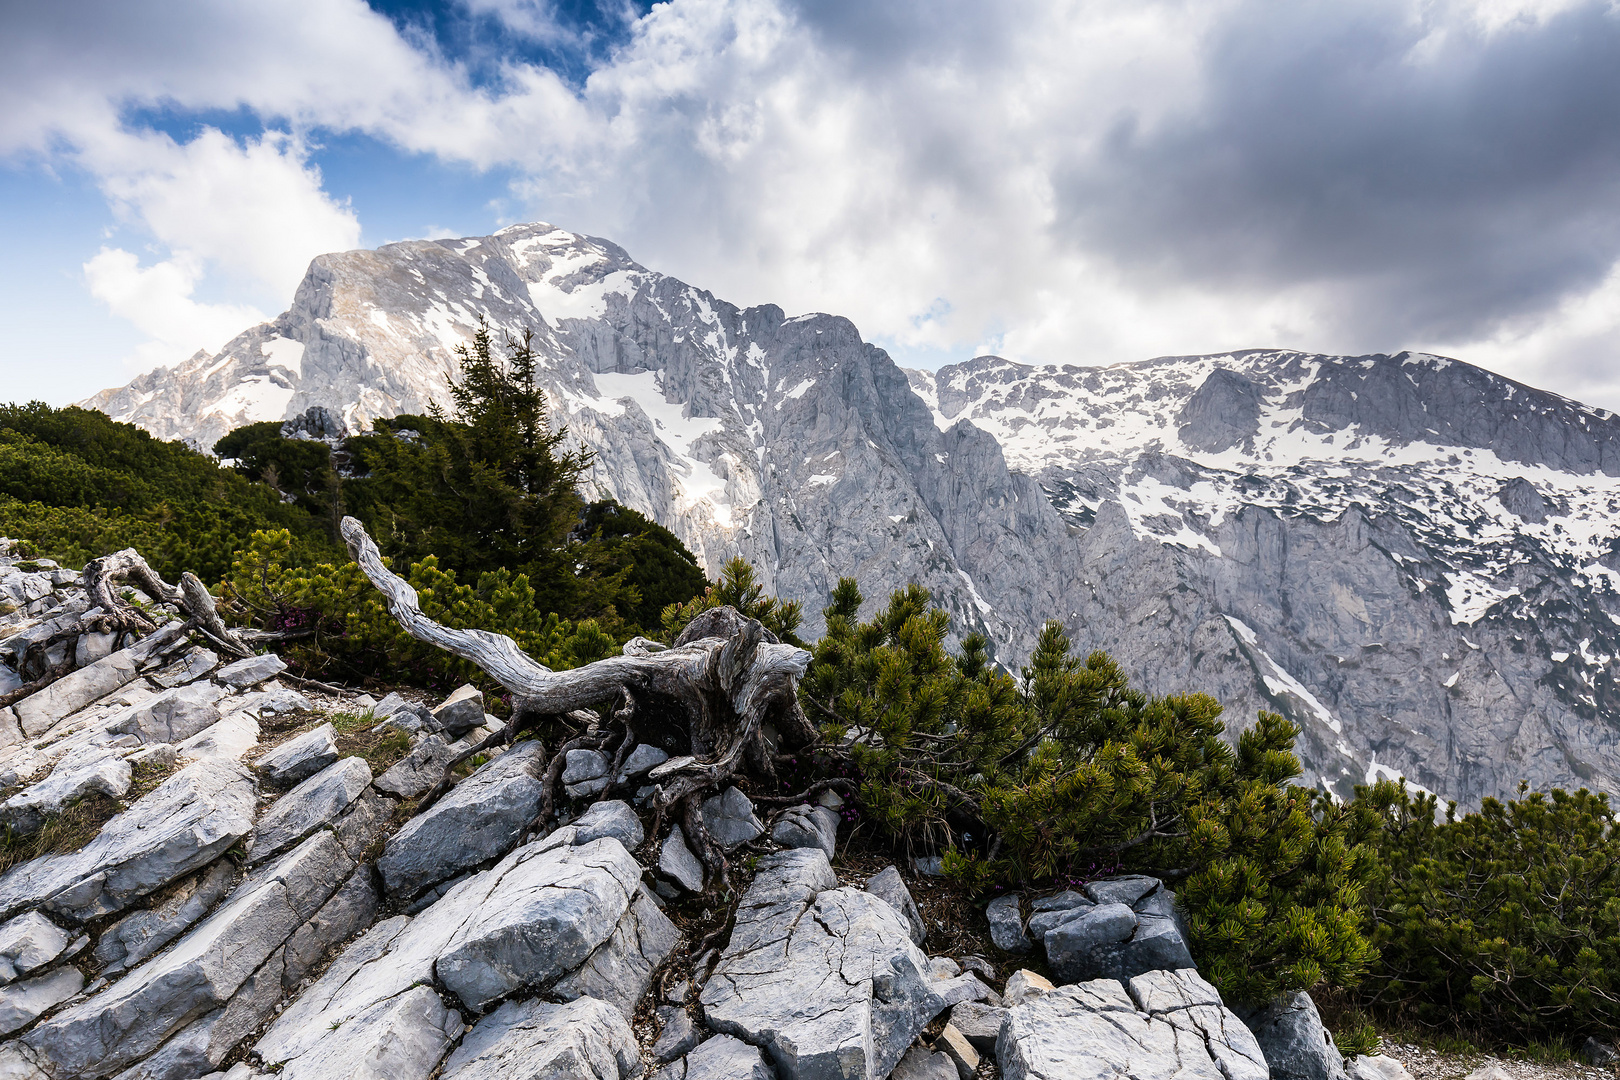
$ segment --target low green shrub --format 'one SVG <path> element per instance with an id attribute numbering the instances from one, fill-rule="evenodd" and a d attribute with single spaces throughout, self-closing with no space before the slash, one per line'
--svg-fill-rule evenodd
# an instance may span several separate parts
<path id="1" fill-rule="evenodd" d="M 1374 939 L 1383 957 L 1360 988 L 1363 1001 L 1373 1009 L 1406 1017 L 1428 1027 L 1467 1026 L 1526 1043 L 1620 1032 L 1620 834 L 1608 796 L 1587 791 L 1531 793 L 1522 787 L 1518 800 L 1485 799 L 1479 811 L 1458 816 L 1454 803 L 1441 815 L 1436 798 L 1384 781 L 1360 790 L 1351 810 L 1365 819 L 1360 827 L 1379 853 L 1376 881 L 1367 889 Z"/>
<path id="2" fill-rule="evenodd" d="M 1234 749 L 1221 740 L 1220 705 L 1201 693 L 1153 697 L 1131 688 L 1117 665 L 1101 652 L 1078 658 L 1057 623 L 1047 624 L 1029 665 L 1017 681 L 989 663 L 984 639 L 970 634 L 957 656 L 946 652 L 947 618 L 916 585 L 897 592 L 871 621 L 859 622 L 860 590 L 846 579 L 837 587 L 801 693 L 807 712 L 823 721 L 826 741 L 843 747 L 861 779 L 856 798 L 861 813 L 900 846 L 944 849 L 947 871 L 969 886 L 1069 885 L 1122 870 L 1153 874 L 1177 885 L 1201 969 L 1230 1001 L 1259 1002 L 1286 991 L 1353 981 L 1376 957 L 1363 933 L 1362 890 L 1372 871 L 1372 851 L 1353 839 L 1356 818 L 1321 794 L 1291 784 L 1301 771 L 1292 750 L 1297 728 L 1265 712 Z"/>

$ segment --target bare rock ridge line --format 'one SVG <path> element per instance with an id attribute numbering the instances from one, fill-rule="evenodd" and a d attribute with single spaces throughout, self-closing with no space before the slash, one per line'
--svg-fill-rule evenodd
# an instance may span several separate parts
<path id="1" fill-rule="evenodd" d="M 837 577 L 857 576 L 872 607 L 903 583 L 922 583 L 951 614 L 956 631 L 985 630 L 1002 662 L 1017 665 L 1046 617 L 1058 617 L 1077 644 L 1111 651 L 1136 683 L 1153 692 L 1202 689 L 1221 699 L 1234 726 L 1269 708 L 1300 723 L 1307 777 L 1342 793 L 1367 778 L 1398 775 L 1469 806 L 1518 785 L 1614 788 L 1620 769 L 1620 695 L 1612 671 L 1620 646 L 1620 418 L 1452 360 L 1415 353 L 1350 357 L 1268 350 L 1165 358 L 1108 367 L 1026 366 L 989 356 L 929 372 L 904 372 L 842 317 L 788 316 L 772 305 L 744 309 L 639 265 L 613 243 L 535 223 L 478 238 L 412 242 L 316 258 L 287 312 L 205 355 L 86 402 L 165 437 L 211 442 L 243 422 L 316 416 L 319 427 L 350 427 L 443 401 L 454 349 L 484 316 L 498 333 L 531 330 L 556 418 L 598 453 L 593 485 L 674 530 L 713 573 L 732 554 L 753 562 L 770 592 L 805 602 L 809 635 Z"/>

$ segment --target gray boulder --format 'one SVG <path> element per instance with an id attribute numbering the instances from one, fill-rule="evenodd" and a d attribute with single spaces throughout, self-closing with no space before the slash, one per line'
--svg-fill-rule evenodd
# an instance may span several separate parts
<path id="1" fill-rule="evenodd" d="M 255 809 L 254 779 L 239 763 L 205 759 L 180 771 L 105 824 L 97 837 L 76 853 L 43 857 L 13 867 L 0 877 L 0 917 L 34 906 L 83 920 L 115 913 L 137 899 L 210 862 L 252 829 Z"/>
<path id="2" fill-rule="evenodd" d="M 701 811 L 704 826 L 722 848 L 729 850 L 758 837 L 764 832 L 764 826 L 755 815 L 752 802 L 736 786 L 728 786 L 724 791 L 703 801 Z"/>
<path id="3" fill-rule="evenodd" d="M 240 688 L 244 688 L 260 684 L 286 671 L 287 665 L 275 654 L 268 653 L 246 658 L 229 664 L 215 673 L 214 678 L 225 685 Z"/>
<path id="4" fill-rule="evenodd" d="M 371 781 L 370 767 L 362 757 L 349 757 L 304 780 L 274 803 L 252 834 L 249 863 L 254 864 L 264 861 L 296 843 L 315 830 L 333 821 L 368 788 Z"/>
<path id="5" fill-rule="evenodd" d="M 0 985 L 7 984 L 55 959 L 67 948 L 70 939 L 68 934 L 41 914 L 30 911 L 10 920 L 0 927 Z"/>
<path id="6" fill-rule="evenodd" d="M 1260 1008 L 1244 1010 L 1241 1015 L 1258 1042 L 1274 1080 L 1347 1080 L 1344 1061 L 1308 993 L 1301 991 L 1280 998 Z"/>
<path id="7" fill-rule="evenodd" d="M 635 851 L 646 838 L 641 821 L 629 805 L 620 800 L 611 800 L 593 804 L 583 815 L 573 823 L 575 828 L 574 844 L 583 844 L 607 836 L 615 838 L 628 850 Z"/>
<path id="8" fill-rule="evenodd" d="M 808 848 L 778 852 L 762 859 L 756 877 L 739 902 L 732 937 L 699 998 L 708 1027 L 766 1048 L 787 1080 L 850 1076 L 884 1076 L 893 1070 L 915 1038 L 940 1011 L 983 992 L 972 975 L 937 981 L 928 975 L 928 960 L 914 945 L 903 917 L 891 905 L 864 891 L 838 887 L 830 866 L 820 849 Z"/>
<path id="9" fill-rule="evenodd" d="M 589 1080 L 625 1080 L 642 1075 L 641 1053 L 629 1024 L 616 1010 L 587 997 L 556 1005 L 538 1000 L 508 1002 L 473 1025 L 446 1063 L 442 1080 Z"/>
<path id="10" fill-rule="evenodd" d="M 831 859 L 836 852 L 837 815 L 825 807 L 801 806 L 790 807 L 783 813 L 772 827 L 771 838 L 785 847 L 791 848 L 818 847 Z"/>
<path id="11" fill-rule="evenodd" d="M 897 868 L 891 865 L 872 877 L 866 884 L 866 891 L 882 899 L 892 907 L 906 920 L 913 943 L 919 946 L 924 944 L 927 934 L 926 927 L 919 910 Z"/>
<path id="12" fill-rule="evenodd" d="M 663 1064 L 685 1055 L 697 1045 L 700 1035 L 690 1016 L 684 1008 L 667 1004 L 655 1010 L 660 1026 L 660 1033 L 651 1050 L 651 1055 L 656 1063 Z"/>
<path id="13" fill-rule="evenodd" d="M 1115 979 L 1103 979 L 1060 987 L 1010 1008 L 995 1051 L 1003 1080 L 1065 1080 L 1077 1076 L 1139 1080 L 1267 1080 L 1266 1065 L 1253 1038 L 1235 1016 L 1221 1005 L 1218 994 L 1193 971 L 1157 972 L 1133 982 L 1131 994 Z"/>
<path id="14" fill-rule="evenodd" d="M 335 740 L 335 728 L 327 722 L 290 740 L 258 759 L 255 764 L 260 774 L 273 783 L 282 786 L 294 784 L 318 773 L 337 761 L 339 754 Z"/>
<path id="15" fill-rule="evenodd" d="M 167 896 L 162 904 L 131 913 L 105 929 L 97 941 L 95 956 L 103 966 L 103 974 L 112 975 L 135 966 L 162 948 L 199 920 L 230 890 L 237 880 L 237 868 L 228 860 L 221 860 L 192 877 Z"/>
<path id="16" fill-rule="evenodd" d="M 575 749 L 567 752 L 562 779 L 566 793 L 573 798 L 589 798 L 601 793 L 608 787 L 610 763 L 604 755 L 595 750 Z"/>
<path id="17" fill-rule="evenodd" d="M 524 741 L 460 782 L 426 812 L 410 820 L 389 842 L 377 864 L 389 899 L 407 902 L 437 884 L 504 854 L 516 844 L 539 808 L 546 758 L 544 748 L 538 741 Z"/>
<path id="18" fill-rule="evenodd" d="M 443 738 L 436 734 L 429 734 L 420 739 L 410 752 L 373 781 L 373 786 L 378 790 L 403 799 L 416 798 L 426 793 L 444 777 L 449 762 L 457 751 Z"/>
<path id="19" fill-rule="evenodd" d="M 672 827 L 661 848 L 657 867 L 659 872 L 672 880 L 691 893 L 702 893 L 705 880 L 705 873 L 703 865 L 687 846 L 681 827 L 677 824 Z"/>
<path id="20" fill-rule="evenodd" d="M 1037 901 L 1037 905 L 1049 908 L 1030 918 L 1030 932 L 1041 934 L 1051 968 L 1062 984 L 1112 977 L 1123 982 L 1146 972 L 1196 967 L 1174 906 L 1174 895 L 1153 877 L 1127 877 L 1089 884 L 1086 898 L 1070 893 Z"/>
<path id="21" fill-rule="evenodd" d="M 484 724 L 485 720 L 483 693 L 470 684 L 463 684 L 431 713 L 439 726 L 452 740 Z"/>
<path id="22" fill-rule="evenodd" d="M 104 1076 L 140 1060 L 191 1021 L 230 1002 L 269 960 L 274 967 L 247 1000 L 272 1010 L 280 994 L 279 948 L 300 924 L 312 916 L 355 866 L 331 832 L 314 836 L 290 854 L 249 877 L 215 913 L 185 936 L 174 948 L 138 968 L 101 993 L 49 1019 L 29 1032 L 24 1041 L 61 1076 Z M 264 1018 L 251 1016 L 241 1034 Z"/>
<path id="23" fill-rule="evenodd" d="M 703 1042 L 683 1059 L 666 1066 L 657 1073 L 654 1080 L 776 1080 L 777 1074 L 759 1049 L 729 1035 L 714 1035 Z"/>
<path id="24" fill-rule="evenodd" d="M 40 976 L 12 983 L 0 989 L 0 1036 L 8 1035 L 28 1025 L 49 1010 L 77 995 L 84 985 L 83 975 L 73 966 L 63 966 Z"/>
<path id="25" fill-rule="evenodd" d="M 632 779 L 640 777 L 668 759 L 669 755 L 661 749 L 653 745 L 642 743 L 634 747 L 621 766 L 618 782 L 625 783 Z"/>
<path id="26" fill-rule="evenodd" d="M 1024 953 L 1031 950 L 1032 944 L 1024 930 L 1020 905 L 1021 899 L 1019 894 L 1013 893 L 994 898 L 986 907 L 986 914 L 989 925 L 991 940 L 996 947 L 1007 952 Z"/>

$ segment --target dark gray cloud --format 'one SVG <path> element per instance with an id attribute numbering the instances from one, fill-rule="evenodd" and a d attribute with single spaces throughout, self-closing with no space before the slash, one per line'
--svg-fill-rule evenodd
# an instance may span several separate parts
<path id="1" fill-rule="evenodd" d="M 1594 1 L 1535 22 L 1519 21 L 1490 32 L 1453 24 L 1442 38 L 1423 41 L 1425 31 L 1394 5 L 1251 4 L 1223 23 L 1203 59 L 1203 92 L 1194 110 L 1148 129 L 1122 107 L 1104 149 L 1074 156 L 1056 172 L 1061 229 L 1081 245 L 1106 251 L 1138 277 L 1279 287 L 1312 283 L 1332 287 L 1341 322 L 1370 340 L 1467 339 L 1598 284 L 1620 255 L 1620 10 Z"/>

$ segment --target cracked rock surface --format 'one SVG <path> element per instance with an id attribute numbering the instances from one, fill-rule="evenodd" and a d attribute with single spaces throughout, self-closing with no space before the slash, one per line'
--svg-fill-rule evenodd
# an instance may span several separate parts
<path id="1" fill-rule="evenodd" d="M 755 880 L 740 900 L 731 939 L 699 1000 L 709 1027 L 767 1049 L 785 1080 L 879 1080 L 890 1073 L 917 1035 L 940 1011 L 982 993 L 972 975 L 939 980 L 929 976 L 927 957 L 912 943 L 909 925 L 891 905 L 868 892 L 838 887 L 825 854 L 818 848 L 800 848 L 762 858 Z"/>
<path id="2" fill-rule="evenodd" d="M 1110 1080 L 1268 1080 L 1270 1073 L 1255 1038 L 1236 1015 L 1222 1004 L 1217 991 L 1192 970 L 1153 972 L 1131 980 L 1129 993 L 1117 980 L 1105 979 L 1059 987 L 1011 1007 L 995 1047 L 1003 1080 L 1064 1080 L 1079 1076 Z"/>

